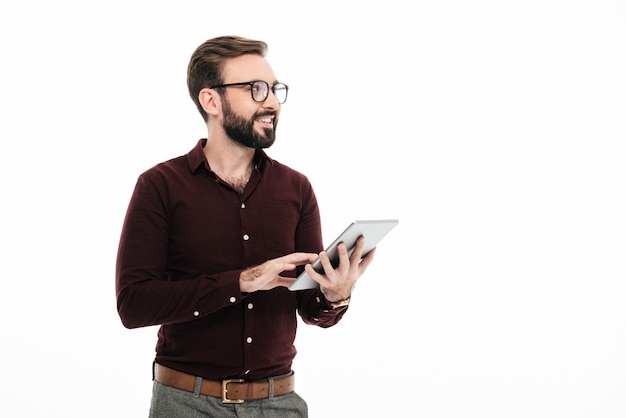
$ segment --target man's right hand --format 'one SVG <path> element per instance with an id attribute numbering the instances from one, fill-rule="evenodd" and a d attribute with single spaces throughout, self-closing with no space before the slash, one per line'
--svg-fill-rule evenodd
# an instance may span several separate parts
<path id="1" fill-rule="evenodd" d="M 289 287 L 296 279 L 279 276 L 281 272 L 294 270 L 297 266 L 307 264 L 312 262 L 319 256 L 314 253 L 304 253 L 300 252 L 290 254 L 277 258 L 269 260 L 261 264 L 242 271 L 239 279 L 241 291 L 249 293 L 259 290 L 268 290 L 278 286 Z"/>

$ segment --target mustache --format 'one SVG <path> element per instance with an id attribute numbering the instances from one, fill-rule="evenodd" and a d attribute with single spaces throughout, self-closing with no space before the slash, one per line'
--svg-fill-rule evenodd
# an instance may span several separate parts
<path id="1" fill-rule="evenodd" d="M 255 119 L 261 117 L 268 116 L 272 116 L 277 117 L 277 112 L 273 111 L 264 111 L 262 112 L 258 112 L 254 114 L 254 117 Z"/>

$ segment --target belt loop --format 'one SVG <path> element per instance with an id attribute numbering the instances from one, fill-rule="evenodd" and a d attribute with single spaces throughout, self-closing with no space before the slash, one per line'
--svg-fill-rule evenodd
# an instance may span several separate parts
<path id="1" fill-rule="evenodd" d="M 273 399 L 274 397 L 274 379 L 273 377 L 269 377 L 268 380 L 269 385 L 268 386 L 268 397 L 269 399 Z"/>
<path id="2" fill-rule="evenodd" d="M 153 360 L 152 367 L 152 381 L 154 381 L 156 377 L 156 362 L 157 361 Z"/>
<path id="3" fill-rule="evenodd" d="M 195 398 L 199 398 L 201 390 L 202 382 L 203 381 L 202 377 L 198 376 L 197 375 L 194 391 L 194 396 Z"/>

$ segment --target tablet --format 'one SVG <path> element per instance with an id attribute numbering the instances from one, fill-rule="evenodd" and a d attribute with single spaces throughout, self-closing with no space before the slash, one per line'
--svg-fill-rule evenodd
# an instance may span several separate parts
<path id="1" fill-rule="evenodd" d="M 345 243 L 348 250 L 348 255 L 350 255 L 354 249 L 357 240 L 362 234 L 365 238 L 365 243 L 362 251 L 363 257 L 370 251 L 398 224 L 399 220 L 395 219 L 386 219 L 384 220 L 359 220 L 351 223 L 326 249 L 328 255 L 333 266 L 336 267 L 339 263 L 339 258 L 337 249 L 337 245 L 341 242 Z M 303 271 L 289 288 L 292 291 L 317 288 L 320 285 L 315 281 L 304 271 Z M 319 258 L 312 263 L 313 268 L 319 272 L 323 272 L 323 268 Z"/>

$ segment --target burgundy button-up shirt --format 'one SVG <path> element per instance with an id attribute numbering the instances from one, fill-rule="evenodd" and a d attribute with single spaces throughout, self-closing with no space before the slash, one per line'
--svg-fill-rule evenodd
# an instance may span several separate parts
<path id="1" fill-rule="evenodd" d="M 118 312 L 124 325 L 129 328 L 160 324 L 155 361 L 165 366 L 210 379 L 238 378 L 257 379 L 288 373 L 296 352 L 294 345 L 298 312 L 305 323 L 328 327 L 338 323 L 346 309 L 329 310 L 319 289 L 293 292 L 283 287 L 245 294 L 240 291 L 239 276 L 242 269 L 294 252 L 320 252 L 322 246 L 319 210 L 313 188 L 304 175 L 270 158 L 262 150 L 255 151 L 255 168 L 242 196 L 211 171 L 203 151 L 206 140 L 201 140 L 190 153 L 155 166 L 140 175 L 129 204 L 120 239 L 116 271 L 116 288 Z M 297 271 L 282 273 L 295 278 Z"/>

